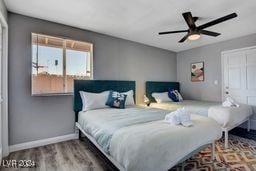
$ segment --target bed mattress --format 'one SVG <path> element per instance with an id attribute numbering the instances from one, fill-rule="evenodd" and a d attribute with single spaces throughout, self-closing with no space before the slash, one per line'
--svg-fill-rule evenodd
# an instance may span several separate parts
<path id="1" fill-rule="evenodd" d="M 145 170 L 149 171 L 162 170 L 167 170 L 176 164 L 187 155 L 194 151 L 196 149 L 221 137 L 221 129 L 216 121 L 210 118 L 197 115 L 192 115 L 193 127 L 173 126 L 164 121 L 164 116 L 170 111 L 152 108 L 129 107 L 125 109 L 115 109 L 111 108 L 88 111 L 79 113 L 79 118 L 78 122 L 84 131 L 93 136 L 102 149 L 111 156 L 128 171 L 137 171 Z"/>

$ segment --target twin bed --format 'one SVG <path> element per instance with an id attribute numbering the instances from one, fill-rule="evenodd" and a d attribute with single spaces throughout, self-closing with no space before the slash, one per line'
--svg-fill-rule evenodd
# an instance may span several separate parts
<path id="1" fill-rule="evenodd" d="M 135 97 L 135 81 L 110 81 L 88 80 L 76 80 L 74 83 L 74 109 L 76 116 L 76 125 L 79 130 L 79 134 L 83 133 L 119 170 L 134 171 L 156 171 L 167 170 L 179 163 L 189 158 L 207 146 L 212 144 L 212 154 L 211 158 L 214 159 L 214 141 L 221 137 L 221 128 L 215 120 L 207 117 L 192 114 L 191 119 L 193 123 L 192 127 L 177 126 L 171 125 L 164 121 L 164 117 L 171 111 L 154 108 L 145 108 L 132 105 L 128 106 L 124 109 L 109 108 L 109 107 L 82 112 L 82 108 L 83 104 L 79 92 L 83 91 L 95 93 L 99 93 L 107 90 L 111 90 L 121 92 L 126 92 L 132 89 Z"/>
<path id="2" fill-rule="evenodd" d="M 212 102 L 192 100 L 184 100 L 180 102 L 168 102 L 156 103 L 154 97 L 152 97 L 152 93 L 159 92 L 168 92 L 168 89 L 172 89 L 180 91 L 180 86 L 178 82 L 159 82 L 147 81 L 146 84 L 146 95 L 149 99 L 150 103 L 150 107 L 163 109 L 173 111 L 183 107 L 191 113 L 203 116 L 207 116 L 217 121 L 221 127 L 225 137 L 225 148 L 228 148 L 228 131 L 236 127 L 245 122 L 247 122 L 247 126 L 248 132 L 250 129 L 250 116 L 253 114 L 251 106 L 240 104 L 240 107 L 223 107 L 220 102 Z"/>

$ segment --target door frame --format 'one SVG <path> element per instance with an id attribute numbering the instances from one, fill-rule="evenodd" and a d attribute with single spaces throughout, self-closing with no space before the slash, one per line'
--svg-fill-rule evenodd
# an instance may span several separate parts
<path id="1" fill-rule="evenodd" d="M 222 91 L 221 89 L 222 93 L 221 91 L 222 100 L 224 100 L 225 87 L 224 82 L 224 57 L 226 54 L 242 51 L 254 49 L 256 49 L 256 46 L 249 46 L 251 47 L 239 48 L 231 50 L 223 51 L 221 53 L 221 71 L 222 87 L 221 85 L 222 89 L 221 87 Z M 251 129 L 256 130 L 256 126 L 253 125 L 256 125 L 256 120 L 254 119 L 250 119 L 250 121 Z M 241 127 L 246 128 L 246 125 L 243 124 Z"/>
<path id="2" fill-rule="evenodd" d="M 251 47 L 239 48 L 231 50 L 222 51 L 221 54 L 221 80 L 222 84 L 221 87 L 221 97 L 223 101 L 225 99 L 223 99 L 225 91 L 224 78 L 224 56 L 227 54 L 241 51 L 253 49 L 256 49 L 256 46 L 249 46 Z"/>
<path id="3" fill-rule="evenodd" d="M 2 99 L 3 97 L 2 106 L 2 124 L 1 122 L 2 128 L 2 157 L 8 156 L 9 154 L 9 147 L 8 138 L 9 140 L 8 131 L 8 24 L 5 18 L 1 12 L 0 13 L 0 21 L 2 25 L 3 38 L 2 47 L 2 91 Z"/>

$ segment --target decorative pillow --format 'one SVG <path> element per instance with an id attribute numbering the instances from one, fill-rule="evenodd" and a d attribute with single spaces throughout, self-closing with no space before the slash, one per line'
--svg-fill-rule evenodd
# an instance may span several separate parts
<path id="1" fill-rule="evenodd" d="M 95 93 L 80 91 L 80 95 L 82 100 L 83 106 L 82 111 L 86 111 L 96 109 L 108 107 L 105 104 L 106 101 L 108 97 L 109 93 L 109 91 L 105 91 L 100 93 Z"/>
<path id="2" fill-rule="evenodd" d="M 183 101 L 183 99 L 179 92 L 177 90 L 169 89 L 168 94 L 169 98 L 171 98 L 174 102 L 178 102 Z"/>
<path id="3" fill-rule="evenodd" d="M 125 104 L 126 106 L 129 105 L 134 105 L 135 104 L 134 101 L 134 94 L 133 90 L 129 90 L 129 91 L 121 93 L 122 94 L 123 94 L 127 95 Z"/>
<path id="4" fill-rule="evenodd" d="M 172 102 L 172 99 L 169 98 L 168 93 L 169 92 L 162 92 L 160 93 L 152 93 L 152 97 L 154 97 L 157 103 L 168 102 Z"/>
<path id="5" fill-rule="evenodd" d="M 125 103 L 127 96 L 126 94 L 118 93 L 120 92 L 110 91 L 106 104 L 108 106 L 115 108 L 119 108 L 124 109 L 125 107 Z"/>

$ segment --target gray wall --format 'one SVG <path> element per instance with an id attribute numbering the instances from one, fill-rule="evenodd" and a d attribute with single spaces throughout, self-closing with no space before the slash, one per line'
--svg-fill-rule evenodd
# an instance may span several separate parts
<path id="1" fill-rule="evenodd" d="M 252 46 L 256 46 L 256 34 L 251 35 L 235 39 L 218 43 L 188 50 L 177 53 L 177 79 L 181 84 L 181 92 L 184 97 L 188 99 L 206 100 L 213 101 L 221 101 L 221 52 L 223 51 Z M 200 61 L 204 61 L 205 65 L 205 81 L 201 82 L 191 82 L 190 67 L 191 63 Z M 214 85 L 214 80 L 218 80 L 218 85 Z"/>
<path id="2" fill-rule="evenodd" d="M 73 39 L 88 41 L 94 43 L 94 79 L 135 80 L 137 85 L 137 102 L 142 102 L 144 91 L 144 85 L 146 80 L 172 81 L 176 81 L 176 54 L 172 52 L 144 45 L 129 41 L 79 29 L 38 19 L 27 17 L 11 13 L 9 13 L 9 91 L 9 129 L 10 145 L 41 139 L 69 134 L 74 132 L 74 114 L 72 110 L 72 96 L 31 97 L 31 32 L 47 34 L 57 36 L 69 37 Z"/>

